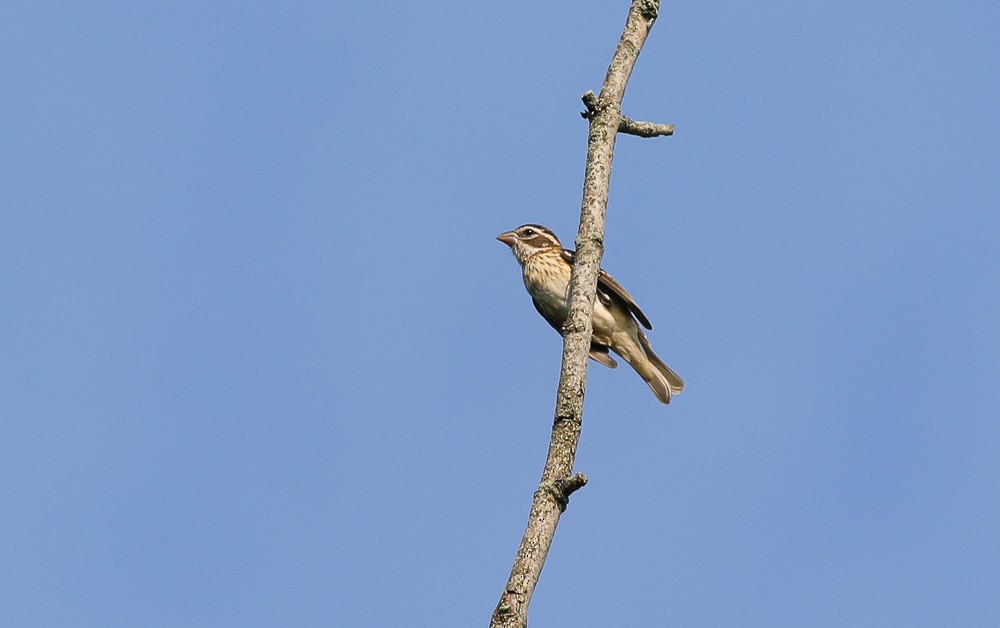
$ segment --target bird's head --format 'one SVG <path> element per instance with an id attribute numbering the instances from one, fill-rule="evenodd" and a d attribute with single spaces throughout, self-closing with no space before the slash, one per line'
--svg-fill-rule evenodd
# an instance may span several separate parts
<path id="1" fill-rule="evenodd" d="M 525 224 L 511 231 L 505 232 L 497 236 L 498 240 L 510 246 L 515 256 L 522 264 L 529 258 L 540 251 L 554 247 L 561 252 L 562 246 L 556 235 L 546 227 L 534 224 Z"/>

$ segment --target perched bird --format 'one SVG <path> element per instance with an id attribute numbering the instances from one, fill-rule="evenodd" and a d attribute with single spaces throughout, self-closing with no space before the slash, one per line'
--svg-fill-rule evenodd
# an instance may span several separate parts
<path id="1" fill-rule="evenodd" d="M 625 360 L 643 379 L 662 403 L 669 403 L 672 394 L 680 393 L 684 387 L 684 381 L 666 365 L 653 351 L 639 323 L 647 329 L 653 329 L 649 321 L 626 290 L 602 269 L 599 273 L 597 292 L 592 320 L 593 332 L 589 356 L 594 360 L 610 368 L 617 368 L 617 362 L 609 355 L 609 349 Z M 539 225 L 527 224 L 497 236 L 498 240 L 510 246 L 523 271 L 523 281 L 537 311 L 560 333 L 568 316 L 569 306 L 569 285 L 575 252 L 564 248 L 552 230 Z"/>

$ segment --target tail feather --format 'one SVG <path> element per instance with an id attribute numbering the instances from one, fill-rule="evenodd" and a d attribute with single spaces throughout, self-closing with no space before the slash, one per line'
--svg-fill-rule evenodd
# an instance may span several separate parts
<path id="1" fill-rule="evenodd" d="M 663 378 L 657 373 L 648 379 L 644 379 L 659 401 L 665 404 L 669 404 L 671 399 L 672 394 L 670 389 Z"/>
<path id="2" fill-rule="evenodd" d="M 623 355 L 626 360 L 648 385 L 660 401 L 665 404 L 669 403 L 672 395 L 682 392 L 684 388 L 684 381 L 658 357 L 652 349 L 645 335 L 640 332 L 638 336 L 644 356 L 638 356 L 638 361 Z"/>

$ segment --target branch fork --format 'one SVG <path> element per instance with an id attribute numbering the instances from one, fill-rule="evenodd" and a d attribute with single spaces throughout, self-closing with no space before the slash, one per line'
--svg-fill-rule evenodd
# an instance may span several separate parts
<path id="1" fill-rule="evenodd" d="M 673 135 L 675 128 L 674 124 L 664 124 L 642 121 L 637 121 L 620 114 L 620 120 L 618 129 L 619 133 L 647 138 Z M 586 120 L 593 120 L 598 113 L 605 109 L 610 105 L 600 103 L 598 98 L 591 90 L 582 95 L 582 100 L 587 110 L 579 114 Z"/>

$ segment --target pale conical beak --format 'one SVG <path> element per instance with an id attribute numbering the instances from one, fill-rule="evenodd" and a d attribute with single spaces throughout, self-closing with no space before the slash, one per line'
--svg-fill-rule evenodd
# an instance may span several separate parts
<path id="1" fill-rule="evenodd" d="M 509 246 L 513 247 L 517 239 L 516 235 L 513 231 L 509 231 L 498 235 L 496 239 L 508 245 Z"/>

